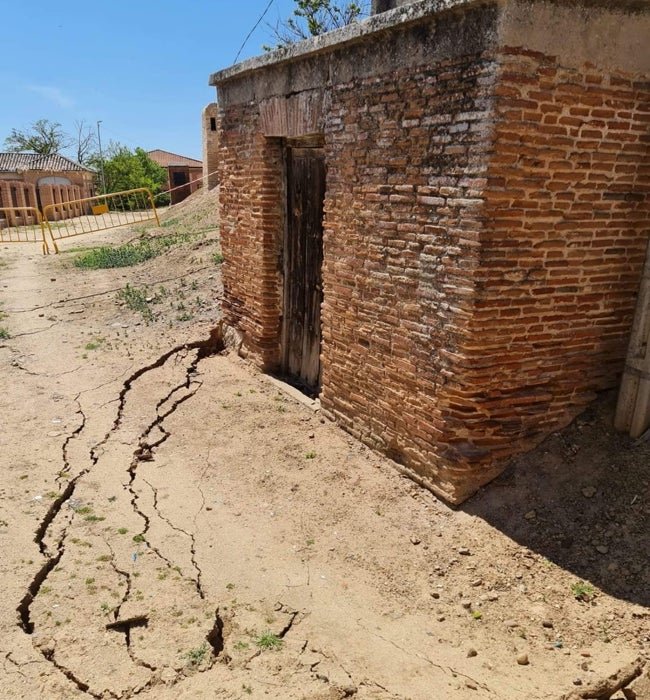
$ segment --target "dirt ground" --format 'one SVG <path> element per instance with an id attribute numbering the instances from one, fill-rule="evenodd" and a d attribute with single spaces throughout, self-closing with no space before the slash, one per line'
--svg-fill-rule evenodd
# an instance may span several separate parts
<path id="1" fill-rule="evenodd" d="M 164 214 L 164 230 L 150 228 L 147 233 L 195 232 L 185 241 L 137 267 L 85 271 L 72 265 L 75 248 L 134 239 L 142 230 L 119 229 L 60 241 L 61 255 L 42 256 L 38 244 L 0 246 L 0 325 L 10 337 L 0 340 L 3 430 L 0 478 L 0 698 L 218 698 L 462 700 L 466 698 L 516 700 L 557 698 L 587 689 L 650 652 L 650 440 L 636 444 L 611 429 L 615 395 L 605 395 L 565 431 L 554 435 L 460 508 L 454 510 L 398 473 L 391 464 L 321 417 L 318 411 L 210 340 L 220 315 L 220 266 L 215 194 L 206 192 Z M 117 296 L 127 286 L 144 291 L 145 307 L 138 313 Z M 639 678 L 632 697 L 649 698 Z"/>

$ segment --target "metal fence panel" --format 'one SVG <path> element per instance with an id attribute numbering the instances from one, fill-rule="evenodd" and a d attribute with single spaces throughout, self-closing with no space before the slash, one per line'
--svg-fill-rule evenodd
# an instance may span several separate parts
<path id="1" fill-rule="evenodd" d="M 49 248 L 45 232 L 45 223 L 39 210 L 34 207 L 6 207 L 0 209 L 0 243 L 41 243 L 43 254 L 49 254 Z M 55 250 L 59 251 L 54 243 Z"/>
<path id="2" fill-rule="evenodd" d="M 57 253 L 58 249 L 56 241 L 66 238 L 152 220 L 160 224 L 151 192 L 145 187 L 131 190 L 47 205 L 43 210 L 43 218 Z"/>

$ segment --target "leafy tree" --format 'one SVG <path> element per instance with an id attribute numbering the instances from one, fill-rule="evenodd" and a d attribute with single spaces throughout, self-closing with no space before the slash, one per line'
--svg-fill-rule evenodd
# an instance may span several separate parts
<path id="1" fill-rule="evenodd" d="M 107 193 L 116 192 L 145 187 L 151 190 L 154 195 L 160 192 L 162 187 L 167 182 L 167 171 L 153 161 L 143 149 L 137 148 L 133 151 L 118 143 L 111 142 L 107 148 L 103 163 L 105 186 Z M 96 153 L 89 162 L 99 173 L 102 164 L 97 154 Z"/>
<path id="2" fill-rule="evenodd" d="M 293 16 L 270 28 L 277 45 L 273 47 L 267 46 L 262 47 L 268 51 L 286 46 L 311 37 L 320 35 L 355 22 L 360 18 L 368 14 L 367 1 L 353 2 L 342 2 L 338 0 L 295 0 L 296 7 L 293 11 Z"/>
<path id="3" fill-rule="evenodd" d="M 43 155 L 58 153 L 72 145 L 72 141 L 61 128 L 61 124 L 44 119 L 39 119 L 27 130 L 12 129 L 11 134 L 5 139 L 4 146 L 10 152 L 20 152 L 27 151 Z"/>

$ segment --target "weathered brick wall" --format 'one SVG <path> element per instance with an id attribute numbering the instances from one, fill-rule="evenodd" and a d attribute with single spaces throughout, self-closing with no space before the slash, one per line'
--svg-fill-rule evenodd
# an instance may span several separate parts
<path id="1" fill-rule="evenodd" d="M 282 149 L 279 140 L 265 139 L 255 128 L 259 114 L 256 105 L 244 105 L 221 116 L 218 176 L 220 183 L 221 230 L 222 246 L 227 258 L 222 267 L 225 292 L 224 303 L 225 320 L 243 336 L 246 349 L 263 369 L 277 367 L 279 351 L 281 278 L 279 268 L 279 258 L 283 232 L 284 208 L 282 172 Z"/>
<path id="2" fill-rule="evenodd" d="M 219 141 L 219 132 L 217 127 L 219 115 L 218 112 L 218 105 L 215 103 L 209 103 L 204 109 L 202 113 L 202 126 L 203 170 L 202 174 L 203 178 L 203 186 L 208 189 L 212 189 L 218 185 L 217 169 L 218 165 Z"/>
<path id="3" fill-rule="evenodd" d="M 478 53 L 432 65 L 336 86 L 332 96 L 332 108 L 326 124 L 326 157 L 329 165 L 325 206 L 323 284 L 323 408 L 356 436 L 428 478 L 436 489 L 452 496 L 454 488 L 442 451 L 448 430 L 438 408 L 439 395 L 447 379 L 456 375 L 458 337 L 471 315 L 473 277 L 478 255 L 478 233 L 481 229 L 485 164 L 490 142 L 492 110 L 489 98 L 497 67 L 489 53 Z"/>
<path id="4" fill-rule="evenodd" d="M 461 344 L 462 368 L 441 397 L 441 406 L 448 404 L 447 426 L 469 429 L 487 478 L 499 471 L 506 458 L 536 443 L 550 431 L 568 423 L 594 396 L 593 392 L 616 385 L 623 363 L 647 241 L 650 194 L 649 161 L 650 85 L 633 76 L 588 69 L 563 68 L 555 58 L 522 49 L 505 49 L 501 52 L 494 145 L 487 173 L 485 217 L 473 315 Z M 458 459 L 459 463 L 471 467 L 471 459 Z"/>
<path id="5" fill-rule="evenodd" d="M 634 15 L 640 8 L 610 10 L 605 3 L 576 8 L 535 0 L 514 0 L 498 5 L 449 0 L 445 4 L 461 11 L 424 16 L 436 3 L 417 2 L 407 22 L 363 42 L 323 48 L 278 65 L 265 65 L 220 84 L 220 169 L 226 317 L 260 365 L 271 370 L 279 365 L 282 289 L 279 261 L 284 231 L 282 136 L 323 133 L 327 168 L 324 230 L 321 399 L 324 410 L 354 435 L 399 461 L 437 492 L 457 504 L 501 471 L 509 459 L 572 419 L 600 389 L 613 386 L 621 372 L 648 232 L 650 189 L 648 72 L 637 49 L 643 45 L 644 24 Z M 571 45 L 560 37 L 563 30 L 575 40 Z"/>

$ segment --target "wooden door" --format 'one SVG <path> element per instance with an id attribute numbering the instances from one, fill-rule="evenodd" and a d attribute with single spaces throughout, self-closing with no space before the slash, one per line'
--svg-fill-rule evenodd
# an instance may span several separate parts
<path id="1" fill-rule="evenodd" d="M 323 298 L 321 273 L 323 254 L 322 233 L 323 205 L 325 190 L 325 166 L 323 149 L 314 147 L 288 147 L 287 152 L 287 226 L 285 244 L 284 330 L 283 334 L 284 356 L 284 372 L 308 393 L 317 394 L 320 388 L 321 307 Z"/>

